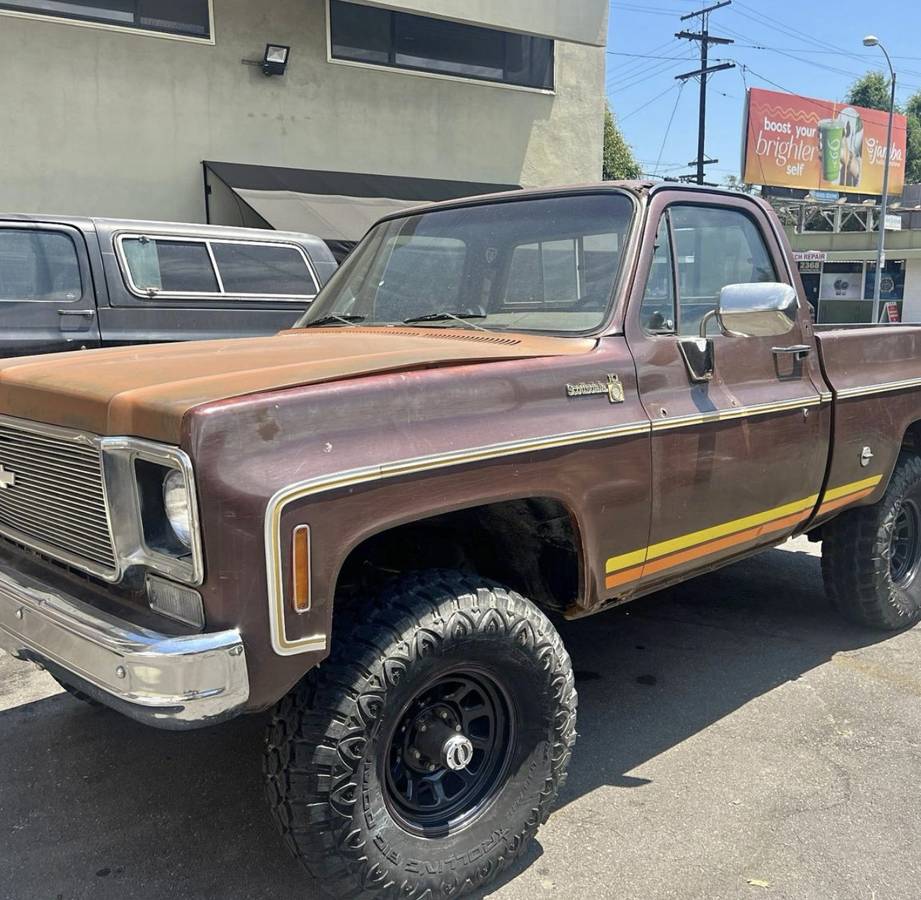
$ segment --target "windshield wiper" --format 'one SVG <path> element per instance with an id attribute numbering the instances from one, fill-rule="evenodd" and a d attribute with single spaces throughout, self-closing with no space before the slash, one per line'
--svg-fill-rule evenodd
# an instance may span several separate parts
<path id="1" fill-rule="evenodd" d="M 436 322 L 455 321 L 459 322 L 466 327 L 482 331 L 489 330 L 477 325 L 470 321 L 472 319 L 482 319 L 487 318 L 487 314 L 471 313 L 453 313 L 445 311 L 410 318 L 403 320 L 403 324 L 409 325 L 430 322 Z"/>
<path id="2" fill-rule="evenodd" d="M 330 314 L 313 321 L 305 323 L 302 327 L 306 328 L 310 327 L 327 325 L 336 323 L 346 325 L 358 324 L 367 318 L 363 315 L 354 315 L 346 314 L 344 315 Z"/>

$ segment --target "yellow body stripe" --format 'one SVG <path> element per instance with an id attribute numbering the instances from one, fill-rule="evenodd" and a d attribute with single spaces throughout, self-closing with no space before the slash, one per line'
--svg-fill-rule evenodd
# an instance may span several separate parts
<path id="1" fill-rule="evenodd" d="M 857 482 L 851 483 L 827 490 L 823 496 L 823 502 L 834 500 L 852 493 L 868 488 L 874 487 L 882 480 L 882 475 L 876 475 Z"/>
<path id="2" fill-rule="evenodd" d="M 732 520 L 670 539 L 607 559 L 605 573 L 609 574 L 625 569 L 701 544 L 705 544 L 726 536 L 810 510 L 817 504 L 820 495 L 815 494 L 808 497 L 744 517 Z M 882 480 L 882 475 L 878 475 L 827 490 L 822 496 L 824 503 L 874 488 Z"/>

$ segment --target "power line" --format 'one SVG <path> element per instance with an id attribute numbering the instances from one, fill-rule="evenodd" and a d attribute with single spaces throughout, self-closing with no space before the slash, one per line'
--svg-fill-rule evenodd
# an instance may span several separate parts
<path id="1" fill-rule="evenodd" d="M 667 89 L 647 100 L 627 114 L 622 116 L 617 116 L 618 123 L 621 124 L 628 119 L 637 114 L 647 109 L 650 105 L 674 90 L 680 89 L 680 85 L 671 84 Z"/>
<path id="2" fill-rule="evenodd" d="M 607 87 L 612 91 L 616 86 L 616 90 L 623 91 L 645 82 L 654 77 L 675 69 L 688 61 L 687 56 L 678 62 L 670 62 L 662 64 L 645 71 L 637 73 L 628 77 L 627 81 L 621 82 L 616 80 Z"/>
<path id="3" fill-rule="evenodd" d="M 683 60 L 687 59 L 687 56 L 680 57 L 632 53 L 607 50 L 606 53 L 610 55 L 632 57 L 645 59 L 664 60 Z M 766 48 L 755 48 L 758 49 L 768 49 Z"/>
<path id="4" fill-rule="evenodd" d="M 653 173 L 654 175 L 658 173 L 660 162 L 671 128 L 680 100 L 686 82 L 681 82 L 675 101 L 675 103 L 668 121 Z"/>

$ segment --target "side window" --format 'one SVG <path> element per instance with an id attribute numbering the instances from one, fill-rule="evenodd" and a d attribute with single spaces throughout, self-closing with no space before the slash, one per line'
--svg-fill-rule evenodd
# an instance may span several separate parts
<path id="1" fill-rule="evenodd" d="M 678 280 L 678 333 L 697 336 L 701 319 L 716 306 L 721 289 L 728 284 L 777 281 L 777 277 L 771 258 L 759 229 L 747 215 L 735 209 L 686 205 L 671 207 L 669 211 L 674 238 Z"/>
<path id="2" fill-rule="evenodd" d="M 83 289 L 79 263 L 75 246 L 71 238 L 62 232 L 16 229 L 0 229 L 0 301 L 72 302 L 82 298 Z"/>
<path id="3" fill-rule="evenodd" d="M 311 297 L 316 295 L 318 288 L 301 252 L 296 247 L 269 244 L 218 242 L 212 242 L 211 246 L 225 292 L 231 294 L 253 294 L 263 296 L 278 296 Z"/>
<path id="4" fill-rule="evenodd" d="M 218 283 L 211 261 L 207 246 L 204 242 L 164 239 L 126 238 L 122 243 L 125 260 L 134 286 L 141 291 L 172 293 L 219 293 Z"/>
<path id="5" fill-rule="evenodd" d="M 671 241 L 668 225 L 668 213 L 660 219 L 654 255 L 646 285 L 641 308 L 641 321 L 645 330 L 654 333 L 675 333 L 676 311 Z"/>

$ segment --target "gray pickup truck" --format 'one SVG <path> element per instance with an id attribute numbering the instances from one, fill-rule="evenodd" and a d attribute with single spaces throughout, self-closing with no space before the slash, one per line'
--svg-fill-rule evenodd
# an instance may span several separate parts
<path id="1" fill-rule="evenodd" d="M 337 267 L 333 256 L 321 240 L 310 235 L 218 226 L 88 218 L 0 216 L 0 358 L 106 346 L 271 334 L 293 325 Z"/>

